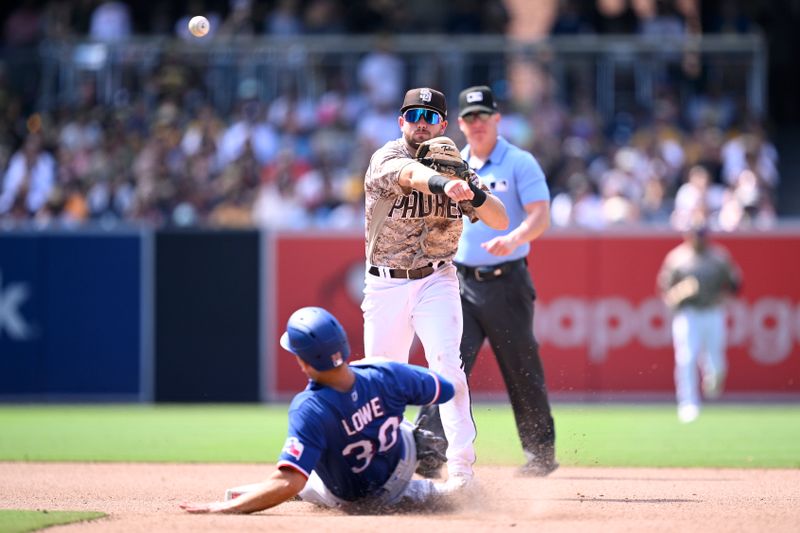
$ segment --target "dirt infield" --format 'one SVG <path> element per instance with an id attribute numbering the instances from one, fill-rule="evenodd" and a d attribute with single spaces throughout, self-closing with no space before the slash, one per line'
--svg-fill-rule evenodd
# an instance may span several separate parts
<path id="1" fill-rule="evenodd" d="M 547 532 L 671 532 L 796 531 L 800 518 L 800 470 L 631 469 L 607 468 L 562 468 L 546 479 L 517 478 L 510 467 L 481 467 L 476 470 L 481 484 L 476 496 L 453 512 L 380 516 L 352 516 L 294 501 L 252 516 L 187 515 L 177 507 L 180 501 L 207 501 L 220 498 L 227 487 L 257 481 L 272 468 L 267 465 L 84 464 L 72 463 L 0 463 L 0 509 L 97 510 L 111 515 L 98 521 L 58 527 L 47 531 L 114 532 L 235 531 L 301 531 L 328 532 L 399 530 L 437 533 L 505 530 Z"/>

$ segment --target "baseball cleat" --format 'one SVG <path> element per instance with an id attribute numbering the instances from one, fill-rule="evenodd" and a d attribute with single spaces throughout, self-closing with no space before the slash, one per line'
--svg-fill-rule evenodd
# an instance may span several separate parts
<path id="1" fill-rule="evenodd" d="M 678 418 L 681 423 L 690 423 L 696 420 L 699 416 L 699 407 L 695 405 L 690 404 L 688 405 L 683 405 L 678 407 Z"/>
<path id="2" fill-rule="evenodd" d="M 517 473 L 522 476 L 545 477 L 560 467 L 559 463 L 554 460 L 543 461 L 532 459 L 518 469 Z"/>
<path id="3" fill-rule="evenodd" d="M 724 380 L 724 374 L 708 374 L 702 377 L 702 386 L 704 397 L 708 399 L 717 399 L 722 395 Z"/>
<path id="4" fill-rule="evenodd" d="M 447 481 L 434 484 L 437 494 L 444 496 L 465 493 L 474 487 L 474 480 L 472 475 L 467 473 L 456 473 L 447 477 Z"/>

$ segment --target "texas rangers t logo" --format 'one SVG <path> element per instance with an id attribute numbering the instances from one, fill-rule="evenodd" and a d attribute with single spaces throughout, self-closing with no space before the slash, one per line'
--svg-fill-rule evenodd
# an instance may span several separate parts
<path id="1" fill-rule="evenodd" d="M 288 437 L 282 450 L 293 457 L 298 461 L 302 455 L 304 447 L 302 443 L 295 437 Z"/>

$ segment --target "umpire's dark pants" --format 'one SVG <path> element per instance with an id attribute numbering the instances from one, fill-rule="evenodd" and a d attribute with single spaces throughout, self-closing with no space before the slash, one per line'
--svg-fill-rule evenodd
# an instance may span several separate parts
<path id="1" fill-rule="evenodd" d="M 546 462 L 554 460 L 555 432 L 537 342 L 533 333 L 535 290 L 524 259 L 488 267 L 472 268 L 457 264 L 460 286 L 464 325 L 460 349 L 465 372 L 468 378 L 476 362 L 478 352 L 487 337 L 493 350 L 506 385 L 522 446 L 529 460 Z M 443 432 L 436 406 L 422 408 L 420 415 L 428 414 L 428 421 L 422 426 L 442 436 Z"/>

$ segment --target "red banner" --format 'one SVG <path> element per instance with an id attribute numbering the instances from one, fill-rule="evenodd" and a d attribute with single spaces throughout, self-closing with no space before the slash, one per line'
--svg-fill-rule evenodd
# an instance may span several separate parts
<path id="1" fill-rule="evenodd" d="M 530 268 L 538 294 L 534 323 L 550 391 L 576 395 L 672 393 L 673 355 L 668 312 L 655 292 L 655 277 L 664 255 L 681 240 L 675 234 L 560 234 L 553 232 L 535 242 L 530 257 Z M 730 371 L 725 390 L 738 393 L 800 394 L 800 234 L 774 234 L 715 236 L 716 240 L 727 248 L 743 270 L 744 285 L 739 297 L 728 305 L 728 355 Z M 340 319 L 350 338 L 354 359 L 363 357 L 363 323 L 360 309 L 364 271 L 363 237 L 283 234 L 273 239 L 274 286 L 266 289 L 275 300 L 269 328 L 275 333 L 266 346 L 271 352 L 272 397 L 284 398 L 303 388 L 306 379 L 276 341 L 291 313 L 301 306 L 315 305 L 327 308 Z M 470 380 L 473 393 L 484 396 L 504 393 L 505 388 L 491 350 L 484 346 Z M 418 342 L 413 345 L 410 362 L 425 365 L 424 354 Z"/>

